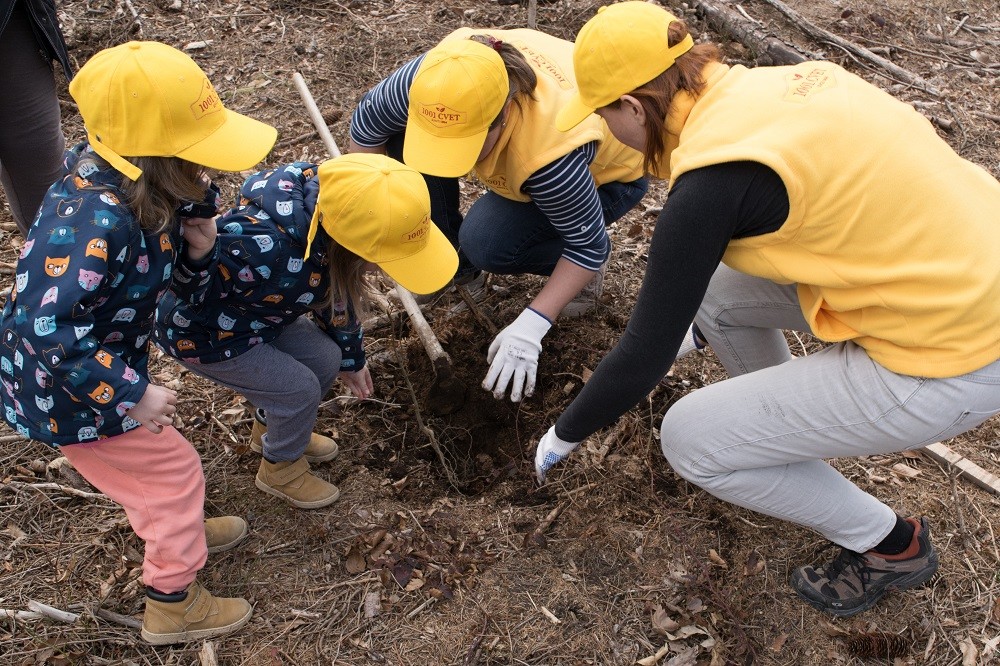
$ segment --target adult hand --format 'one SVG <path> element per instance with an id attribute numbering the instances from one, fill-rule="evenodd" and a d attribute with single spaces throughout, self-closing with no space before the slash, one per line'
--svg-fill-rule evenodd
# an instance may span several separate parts
<path id="1" fill-rule="evenodd" d="M 537 481 L 540 485 L 545 483 L 547 472 L 555 465 L 567 457 L 580 444 L 562 440 L 555 434 L 555 425 L 546 432 L 537 445 L 535 459 L 535 469 Z"/>
<path id="2" fill-rule="evenodd" d="M 213 249 L 216 241 L 217 233 L 215 218 L 181 218 L 183 229 L 183 236 L 186 242 L 188 259 L 193 262 L 198 262 L 205 258 Z"/>
<path id="3" fill-rule="evenodd" d="M 172 425 L 174 417 L 176 413 L 177 395 L 174 390 L 150 383 L 148 384 L 143 396 L 137 404 L 127 411 L 127 415 L 157 435 L 162 432 L 163 426 Z"/>
<path id="4" fill-rule="evenodd" d="M 488 352 L 487 361 L 491 364 L 487 375 L 482 385 L 485 390 L 492 391 L 495 398 L 502 399 L 510 383 L 511 389 L 510 397 L 512 402 L 518 402 L 525 396 L 533 396 L 536 380 L 538 358 L 542 348 L 541 341 L 551 326 L 551 322 L 530 308 L 526 308 L 514 321 L 499 333 L 491 344 Z"/>
<path id="5" fill-rule="evenodd" d="M 369 397 L 373 394 L 373 383 L 368 365 L 367 364 L 359 370 L 355 371 L 343 371 L 339 373 L 338 377 L 351 391 L 354 396 L 360 399 L 365 399 Z"/>

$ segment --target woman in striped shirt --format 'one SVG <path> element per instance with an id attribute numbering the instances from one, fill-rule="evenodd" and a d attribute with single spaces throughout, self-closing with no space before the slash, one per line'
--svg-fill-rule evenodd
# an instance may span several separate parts
<path id="1" fill-rule="evenodd" d="M 481 272 L 546 275 L 550 279 L 521 314 L 492 341 L 487 360 L 491 365 L 483 386 L 502 399 L 508 389 L 513 402 L 533 393 L 542 339 L 558 315 L 578 316 L 590 311 L 600 291 L 611 248 L 605 226 L 622 216 L 640 200 L 647 189 L 639 153 L 619 142 L 596 114 L 566 133 L 555 130 L 554 117 L 576 90 L 572 67 L 572 43 L 532 30 L 479 30 L 463 28 L 447 36 L 437 47 L 401 67 L 367 93 L 351 117 L 351 152 L 387 152 L 424 174 L 431 194 L 433 219 L 460 250 L 460 264 L 454 281 L 463 284 Z M 458 178 L 473 170 L 489 191 L 473 204 L 464 219 L 459 210 Z"/>

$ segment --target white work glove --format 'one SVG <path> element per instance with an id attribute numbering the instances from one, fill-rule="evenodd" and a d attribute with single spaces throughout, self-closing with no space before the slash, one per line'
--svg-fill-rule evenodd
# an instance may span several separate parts
<path id="1" fill-rule="evenodd" d="M 574 443 L 562 440 L 555 434 L 555 426 L 552 426 L 538 443 L 535 456 L 535 465 L 536 477 L 540 485 L 545 483 L 547 471 L 560 462 L 579 446 L 578 442 Z"/>
<path id="2" fill-rule="evenodd" d="M 508 384 L 512 384 L 510 396 L 513 402 L 519 402 L 523 395 L 530 397 L 534 392 L 539 354 L 542 348 L 541 341 L 552 325 L 545 317 L 527 307 L 514 321 L 500 332 L 491 344 L 488 352 L 487 361 L 491 364 L 487 375 L 482 385 L 485 390 L 492 391 L 495 398 L 502 399 L 507 389 Z"/>

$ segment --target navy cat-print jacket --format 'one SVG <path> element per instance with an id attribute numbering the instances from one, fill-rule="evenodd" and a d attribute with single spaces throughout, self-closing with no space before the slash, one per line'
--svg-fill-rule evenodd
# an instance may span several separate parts
<path id="1" fill-rule="evenodd" d="M 63 177 L 48 190 L 21 252 L 14 285 L 8 295 L 0 321 L 0 378 L 3 384 L 2 399 L 5 420 L 21 435 L 57 446 L 118 435 L 141 425 L 126 414 L 142 397 L 147 387 L 148 344 L 156 302 L 170 284 L 181 239 L 178 232 L 145 233 L 125 203 L 120 185 L 124 177 L 93 153 L 85 143 L 66 152 Z M 208 279 L 207 271 L 196 272 L 181 264 L 176 270 L 193 289 Z"/>
<path id="2" fill-rule="evenodd" d="M 242 184 L 238 205 L 219 218 L 217 249 L 207 270 L 212 278 L 199 289 L 187 291 L 187 296 L 166 293 L 157 311 L 154 341 L 165 353 L 190 363 L 213 363 L 236 357 L 258 344 L 270 343 L 295 319 L 312 311 L 315 321 L 343 350 L 342 371 L 357 371 L 365 365 L 362 329 L 355 316 L 342 304 L 328 305 L 330 285 L 329 259 L 326 253 L 328 238 L 320 227 L 308 259 L 304 259 L 308 231 L 318 195 L 317 165 L 298 162 L 253 174 Z"/>

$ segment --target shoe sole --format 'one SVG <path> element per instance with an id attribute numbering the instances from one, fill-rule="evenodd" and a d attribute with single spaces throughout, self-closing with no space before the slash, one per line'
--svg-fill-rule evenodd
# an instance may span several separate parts
<path id="1" fill-rule="evenodd" d="M 308 502 L 297 500 L 267 485 L 258 478 L 255 478 L 255 484 L 257 488 L 268 494 L 281 498 L 293 506 L 304 509 L 312 509 L 325 507 L 335 502 L 340 496 L 340 491 L 338 488 L 336 493 L 329 497 L 319 500 Z"/>
<path id="2" fill-rule="evenodd" d="M 327 462 L 336 458 L 339 454 L 339 448 L 331 453 L 323 456 L 312 456 L 304 454 L 303 456 L 308 462 L 313 463 Z M 262 447 L 255 444 L 251 444 L 250 449 L 258 454 L 262 454 Z"/>
<path id="3" fill-rule="evenodd" d="M 252 608 L 247 611 L 246 615 L 235 622 L 225 626 L 167 634 L 151 634 L 145 628 L 141 629 L 141 638 L 151 645 L 167 645 L 195 641 L 228 634 L 240 629 L 248 623 L 252 615 Z"/>
<path id="4" fill-rule="evenodd" d="M 209 555 L 228 551 L 240 545 L 249 535 L 249 529 L 245 522 L 244 524 L 244 528 L 242 533 L 229 543 L 221 544 L 207 549 Z"/>
<path id="5" fill-rule="evenodd" d="M 836 617 L 847 617 L 855 615 L 871 608 L 891 591 L 910 589 L 918 586 L 930 580 L 938 570 L 939 563 L 936 558 L 931 561 L 932 566 L 914 572 L 897 580 L 883 588 L 876 594 L 866 599 L 861 605 L 848 609 L 840 609 L 834 608 L 806 596 L 793 581 L 793 588 L 798 596 L 810 605 L 819 610 Z"/>

